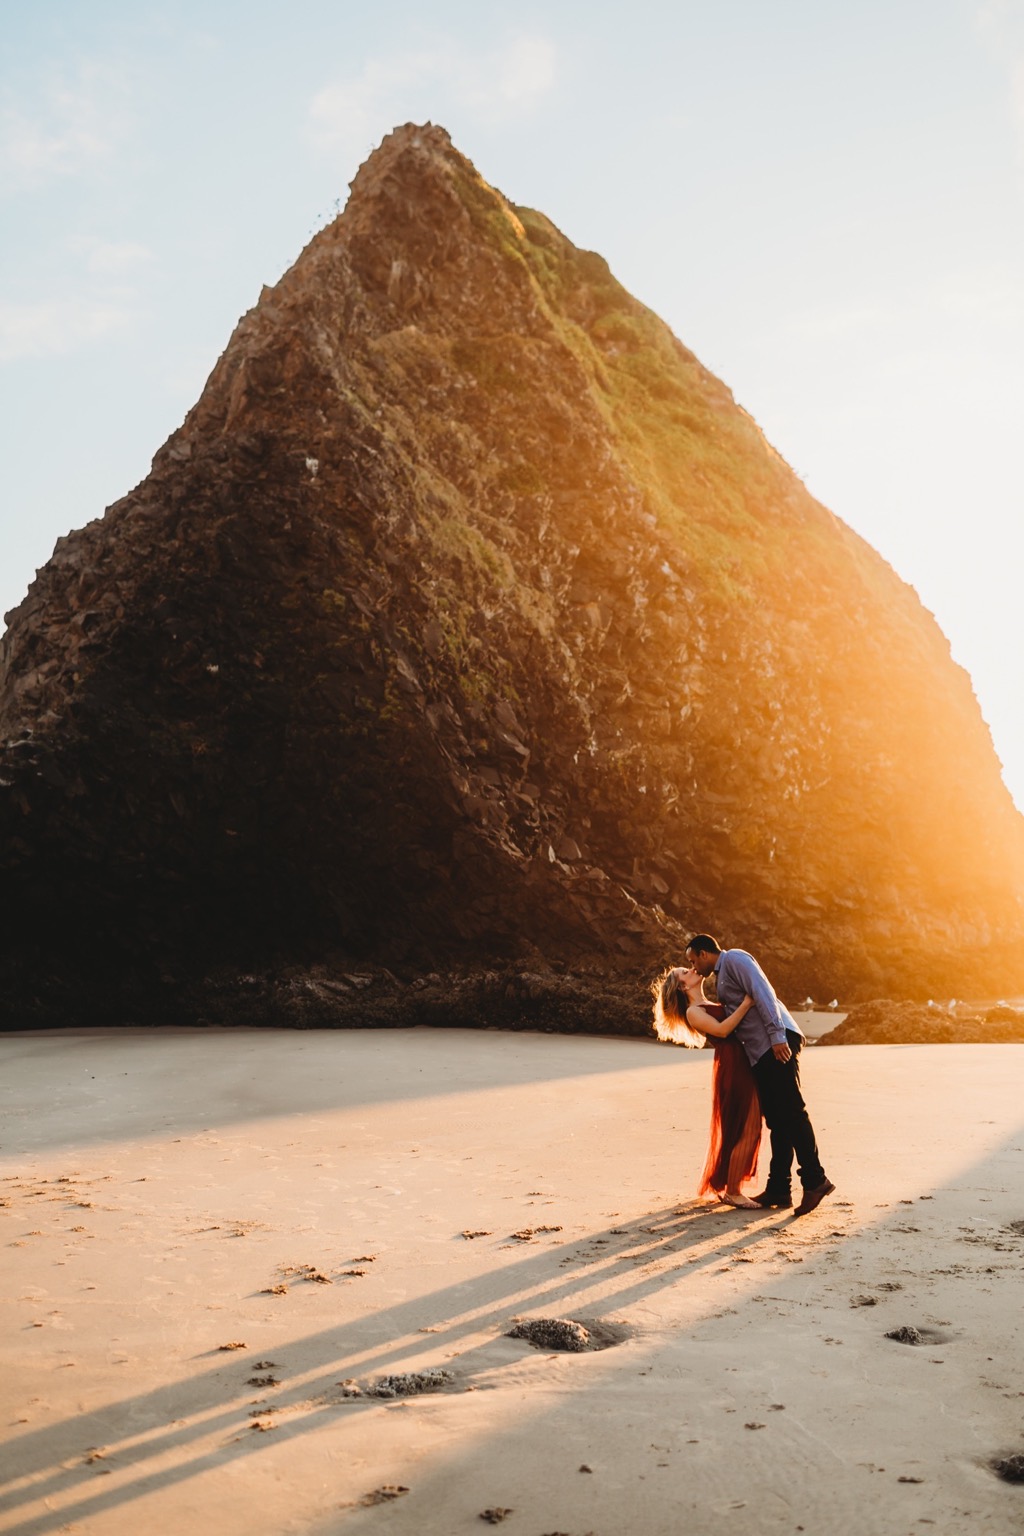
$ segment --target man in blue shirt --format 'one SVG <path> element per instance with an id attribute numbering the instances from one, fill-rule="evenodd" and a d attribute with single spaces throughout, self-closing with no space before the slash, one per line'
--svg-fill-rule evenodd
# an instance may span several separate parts
<path id="1" fill-rule="evenodd" d="M 685 954 L 702 978 L 715 974 L 718 999 L 730 1013 L 749 995 L 754 1003 L 734 1031 L 751 1065 L 763 1115 L 771 1135 L 771 1159 L 766 1189 L 753 1199 L 764 1208 L 791 1208 L 791 1173 L 795 1153 L 804 1195 L 794 1214 L 800 1216 L 809 1213 L 835 1188 L 822 1167 L 811 1122 L 801 1093 L 799 1073 L 799 1052 L 805 1040 L 794 1019 L 780 1002 L 760 965 L 748 952 L 738 949 L 722 950 L 715 938 L 701 933 L 690 940 Z"/>

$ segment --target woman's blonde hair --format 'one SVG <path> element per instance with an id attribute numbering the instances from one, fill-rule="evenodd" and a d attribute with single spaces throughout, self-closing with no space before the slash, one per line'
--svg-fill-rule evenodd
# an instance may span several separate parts
<path id="1" fill-rule="evenodd" d="M 652 984 L 654 1026 L 658 1039 L 692 1048 L 700 1048 L 706 1044 L 705 1036 L 691 1027 L 686 1020 L 686 995 L 681 983 L 681 968 L 670 967 L 658 976 Z"/>

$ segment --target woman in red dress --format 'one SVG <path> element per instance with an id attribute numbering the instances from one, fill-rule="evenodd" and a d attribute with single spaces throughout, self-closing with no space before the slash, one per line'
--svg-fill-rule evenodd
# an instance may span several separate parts
<path id="1" fill-rule="evenodd" d="M 759 1208 L 741 1187 L 756 1175 L 762 1118 L 753 1075 L 744 1049 L 730 1035 L 753 1003 L 748 995 L 733 1013 L 724 1018 L 724 1007 L 705 998 L 702 979 L 694 969 L 672 968 L 655 983 L 655 1027 L 660 1038 L 693 1047 L 704 1046 L 706 1036 L 713 1037 L 715 1054 L 712 1077 L 712 1109 L 709 1148 L 697 1195 L 713 1192 L 720 1201 L 741 1208 Z"/>

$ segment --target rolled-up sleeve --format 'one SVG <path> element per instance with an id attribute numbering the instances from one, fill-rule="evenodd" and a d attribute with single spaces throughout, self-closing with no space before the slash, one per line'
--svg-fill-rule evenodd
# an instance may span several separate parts
<path id="1" fill-rule="evenodd" d="M 751 996 L 753 1003 L 764 1023 L 771 1045 L 786 1043 L 786 1028 L 780 1003 L 765 973 L 750 954 L 731 952 L 728 956 L 728 963 L 736 984 L 742 992 Z"/>

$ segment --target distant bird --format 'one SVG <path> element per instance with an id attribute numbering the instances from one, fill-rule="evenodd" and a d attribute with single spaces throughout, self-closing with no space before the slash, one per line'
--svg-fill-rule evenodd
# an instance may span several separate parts
<path id="1" fill-rule="evenodd" d="M 828 1005 L 829 1011 L 834 1011 L 838 1009 L 838 999 L 833 998 Z"/>
<path id="2" fill-rule="evenodd" d="M 957 1000 L 953 998 L 947 1002 L 946 1009 L 947 1013 L 951 1014 L 955 1011 L 957 1004 Z"/>
<path id="3" fill-rule="evenodd" d="M 802 1010 L 807 1011 L 813 1010 L 814 1006 L 814 1001 L 812 997 L 808 996 L 803 1002 L 801 1006 Z"/>

